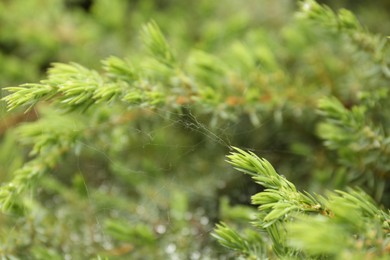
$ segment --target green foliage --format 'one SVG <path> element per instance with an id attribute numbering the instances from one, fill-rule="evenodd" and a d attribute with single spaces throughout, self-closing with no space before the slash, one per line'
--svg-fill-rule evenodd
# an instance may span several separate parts
<path id="1" fill-rule="evenodd" d="M 323 99 L 319 105 L 320 113 L 326 118 L 326 122 L 320 124 L 318 129 L 319 135 L 325 140 L 325 145 L 331 149 L 337 151 L 340 162 L 348 171 L 345 178 L 347 178 L 346 183 L 356 183 L 368 187 L 370 191 L 374 191 L 375 197 L 378 201 L 382 197 L 389 175 L 389 167 L 387 160 L 390 151 L 389 147 L 390 139 L 383 131 L 383 126 L 375 127 L 372 122 L 367 122 L 367 109 L 364 105 L 355 106 L 348 110 L 337 99 Z"/>
<path id="2" fill-rule="evenodd" d="M 353 13 L 344 9 L 335 12 L 330 8 L 310 0 L 298 2 L 298 12 L 291 1 L 228 1 L 223 4 L 211 1 L 146 0 L 142 1 L 75 0 L 31 1 L 13 0 L 0 3 L 0 20 L 10 25 L 0 28 L 0 68 L 4 90 L 0 150 L 0 206 L 3 213 L 0 217 L 0 255 L 5 258 L 28 259 L 86 258 L 99 259 L 236 259 L 239 254 L 248 259 L 386 259 L 389 253 L 389 144 L 389 57 L 388 38 L 373 34 L 361 24 Z M 222 160 L 229 150 L 228 161 L 236 169 L 252 177 L 236 175 Z M 369 19 L 372 24 L 384 23 L 379 17 Z M 33 11 L 39 10 L 39 17 L 32 20 Z M 40 74 L 48 68 L 46 79 Z M 279 175 L 273 165 L 286 176 Z M 232 250 L 224 250 L 216 242 Z M 269 158 L 270 162 L 254 154 Z"/>
<path id="3" fill-rule="evenodd" d="M 252 176 L 255 181 L 266 188 L 263 192 L 252 197 L 252 203 L 256 205 L 261 205 L 259 209 L 265 214 L 263 221 L 260 225 L 265 228 L 270 226 L 281 220 L 291 212 L 300 211 L 319 211 L 323 209 L 320 202 L 310 195 L 298 192 L 293 184 L 283 177 L 277 174 L 276 172 L 269 162 L 263 159 L 259 159 L 252 153 L 246 153 L 237 148 L 235 149 L 239 152 L 228 156 L 231 164 L 237 169 Z M 260 172 L 263 174 L 255 174 Z M 277 203 L 281 201 L 284 203 Z"/>
<path id="4" fill-rule="evenodd" d="M 215 233 L 212 234 L 219 242 L 222 245 L 228 248 L 239 252 L 244 255 L 249 259 L 266 258 L 267 256 L 266 246 L 260 235 L 257 233 L 252 231 L 251 234 L 252 236 L 249 235 L 244 238 L 240 236 L 237 232 L 230 228 L 224 223 L 216 225 Z"/>
<path id="5" fill-rule="evenodd" d="M 232 152 L 228 157 L 230 163 L 238 170 L 250 175 L 254 181 L 263 186 L 265 190 L 252 196 L 252 203 L 258 206 L 259 214 L 253 224 L 257 227 L 266 232 L 266 236 L 272 238 L 274 251 L 281 258 L 292 257 L 320 259 L 329 257 L 337 259 L 365 259 L 369 257 L 376 257 L 385 259 L 389 249 L 390 214 L 380 209 L 367 194 L 360 190 L 348 189 L 348 192 L 338 191 L 329 194 L 325 197 L 316 194 L 302 193 L 296 190 L 295 186 L 277 173 L 268 161 L 258 158 L 255 154 L 235 148 L 236 152 Z M 254 244 L 242 238 L 238 234 L 223 223 L 216 227 L 215 236 L 222 245 L 245 255 L 257 258 L 264 258 L 264 253 L 249 249 Z"/>
<path id="6" fill-rule="evenodd" d="M 76 141 L 79 140 L 82 124 L 76 121 L 75 118 L 63 117 L 60 119 L 48 116 L 43 120 L 38 121 L 32 124 L 19 127 L 18 129 L 21 142 L 33 145 L 30 155 L 35 156 L 35 158 L 26 163 L 19 169 L 14 172 L 15 176 L 13 180 L 2 187 L 0 192 L 1 202 L 1 208 L 6 209 L 11 207 L 16 199 L 15 197 L 24 191 L 34 183 L 37 178 L 50 171 L 57 165 L 64 153 L 65 153 L 74 146 Z"/>
<path id="7" fill-rule="evenodd" d="M 152 22 L 144 26 L 143 31 L 143 40 L 150 52 L 156 60 L 160 62 L 169 67 L 171 67 L 175 65 L 176 60 L 166 40 L 155 22 Z"/>

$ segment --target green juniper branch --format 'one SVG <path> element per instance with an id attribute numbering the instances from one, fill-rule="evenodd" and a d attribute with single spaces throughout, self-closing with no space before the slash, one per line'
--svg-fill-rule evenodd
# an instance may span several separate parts
<path id="1" fill-rule="evenodd" d="M 250 152 L 248 153 L 238 148 L 233 148 L 237 151 L 228 156 L 228 162 L 232 164 L 238 170 L 247 174 L 251 175 L 255 182 L 261 185 L 265 188 L 264 192 L 256 194 L 252 198 L 252 203 L 256 205 L 260 205 L 259 209 L 266 214 L 261 225 L 264 228 L 269 226 L 287 217 L 290 212 L 321 212 L 325 214 L 325 209 L 322 204 L 321 199 L 306 193 L 299 192 L 294 185 L 285 178 L 278 174 L 269 162 L 263 159 L 258 158 L 256 155 Z"/>
<path id="2" fill-rule="evenodd" d="M 82 120 L 75 120 L 75 117 L 63 115 L 61 118 L 51 116 L 47 116 L 35 122 L 23 125 L 17 128 L 22 143 L 33 145 L 30 155 L 35 157 L 28 162 L 22 167 L 14 172 L 14 178 L 9 182 L 1 187 L 0 192 L 0 208 L 4 211 L 10 209 L 15 202 L 17 197 L 39 180 L 40 176 L 49 172 L 55 168 L 67 152 L 74 148 L 81 139 L 86 126 L 82 122 Z"/>
<path id="3" fill-rule="evenodd" d="M 18 87 L 9 87 L 5 89 L 12 93 L 2 99 L 7 102 L 8 109 L 11 110 L 24 105 L 28 105 L 32 106 L 41 100 L 46 100 L 55 99 L 57 103 L 61 104 L 68 109 L 86 109 L 93 104 L 106 101 L 106 103 L 121 93 L 121 84 L 104 84 L 103 78 L 95 71 L 86 68 L 76 63 L 66 64 L 55 63 L 48 71 L 48 79 L 42 80 L 40 84 L 25 84 Z"/>
<path id="4" fill-rule="evenodd" d="M 307 0 L 300 2 L 300 11 L 298 14 L 299 17 L 316 22 L 320 26 L 327 28 L 331 30 L 340 31 L 346 33 L 354 44 L 361 50 L 369 54 L 375 62 L 379 65 L 384 76 L 390 79 L 388 39 L 380 36 L 369 33 L 367 29 L 362 26 L 355 15 L 351 12 L 345 9 L 341 9 L 338 13 L 333 12 L 329 7 L 319 4 L 313 0 Z"/>
<path id="5" fill-rule="evenodd" d="M 346 177 L 358 183 L 366 183 L 366 187 L 375 192 L 375 198 L 379 201 L 382 197 L 387 181 L 390 177 L 390 167 L 388 164 L 388 159 L 390 155 L 390 139 L 381 128 L 375 127 L 371 122 L 367 122 L 367 111 L 368 107 L 363 104 L 354 106 L 349 110 L 342 105 L 336 98 L 321 100 L 319 104 L 319 113 L 326 119 L 318 126 L 318 132 L 321 138 L 325 139 L 325 144 L 329 149 L 337 151 L 339 159 L 341 165 L 345 166 L 351 173 Z"/>
<path id="6" fill-rule="evenodd" d="M 321 259 L 322 256 L 335 257 L 339 259 L 346 257 L 350 259 L 360 259 L 369 255 L 377 255 L 379 259 L 387 254 L 390 247 L 390 216 L 388 212 L 383 211 L 377 207 L 371 198 L 359 189 L 350 189 L 346 191 L 337 191 L 330 193 L 325 197 L 297 191 L 294 185 L 283 177 L 278 175 L 270 163 L 264 159 L 257 157 L 253 152 L 246 152 L 238 148 L 234 148 L 235 151 L 228 155 L 228 162 L 238 170 L 251 176 L 255 182 L 263 186 L 265 190 L 252 196 L 252 203 L 258 206 L 258 218 L 253 224 L 259 228 L 266 231 L 273 241 L 274 252 L 280 257 L 292 257 L 299 256 L 307 258 Z M 214 236 L 224 246 L 240 252 L 245 255 L 249 255 L 248 244 L 237 232 L 231 229 L 225 224 L 217 225 Z"/>
<path id="7" fill-rule="evenodd" d="M 176 64 L 176 60 L 175 56 L 173 52 L 159 28 L 156 22 L 152 21 L 143 27 L 143 32 L 142 37 L 146 46 L 150 52 L 158 61 L 167 66 L 171 68 L 174 68 Z"/>

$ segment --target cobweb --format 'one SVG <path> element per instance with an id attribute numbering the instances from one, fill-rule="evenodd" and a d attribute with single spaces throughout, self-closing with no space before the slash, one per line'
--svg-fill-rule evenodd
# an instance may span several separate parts
<path id="1" fill-rule="evenodd" d="M 164 176 L 156 178 L 155 174 L 150 174 L 147 169 L 138 168 L 134 169 L 131 165 L 122 165 L 103 148 L 99 147 L 95 144 L 82 143 L 84 149 L 98 154 L 113 168 L 131 175 L 139 175 L 143 183 L 152 183 L 144 188 L 153 190 L 144 195 L 142 190 L 134 200 L 135 206 L 133 211 L 127 212 L 128 216 L 124 216 L 119 213 L 114 213 L 114 217 L 122 217 L 130 221 L 152 223 L 154 231 L 157 235 L 166 237 L 166 243 L 162 243 L 162 248 L 171 259 L 189 257 L 183 255 L 185 250 L 179 246 L 177 239 L 200 241 L 194 247 L 190 259 L 199 259 L 206 254 L 213 254 L 206 241 L 210 241 L 210 234 L 213 230 L 215 224 L 218 220 L 219 189 L 225 188 L 226 182 L 232 175 L 236 175 L 226 162 L 224 157 L 231 149 L 233 142 L 233 138 L 241 138 L 260 131 L 263 125 L 234 132 L 234 137 L 231 130 L 239 128 L 239 122 L 226 122 L 216 127 L 211 127 L 206 123 L 201 122 L 191 109 L 186 109 L 186 113 L 167 111 L 160 109 L 154 109 L 152 118 L 160 118 L 159 125 L 146 129 L 132 125 L 130 129 L 143 140 L 136 144 L 140 150 L 156 148 L 158 152 L 164 150 L 163 154 L 152 154 L 149 159 L 153 160 L 153 156 L 162 157 L 162 161 L 167 161 L 164 166 L 157 166 Z M 193 186 L 184 180 L 186 174 L 196 174 L 193 170 L 183 174 L 176 174 L 175 171 L 184 170 L 175 166 L 176 161 L 184 161 L 191 157 L 203 152 L 208 148 L 220 154 L 211 159 L 216 161 L 206 162 L 207 168 L 212 170 L 209 174 L 199 174 L 199 179 L 204 178 L 213 182 L 211 186 L 206 184 L 204 190 L 200 189 L 201 181 L 194 181 Z M 114 250 L 115 247 L 104 227 L 104 220 L 107 216 L 112 217 L 113 212 L 119 211 L 114 207 L 107 206 L 98 209 L 95 213 L 95 223 L 102 235 L 107 250 Z M 178 127 L 182 133 L 187 133 L 190 140 L 195 134 L 200 139 L 192 142 L 162 143 L 156 140 L 158 135 L 165 131 L 177 131 Z M 97 204 L 96 197 L 90 194 L 89 181 L 84 181 L 85 189 L 91 205 Z M 182 198 L 187 203 L 186 208 L 180 213 L 172 203 L 180 203 Z M 82 159 L 79 155 L 77 165 L 80 174 L 86 172 L 82 163 Z M 173 162 L 169 162 L 171 157 L 167 154 L 172 152 L 176 154 L 178 149 L 180 153 Z M 216 169 L 223 171 L 229 171 L 229 174 L 213 172 L 212 165 L 220 165 Z M 182 223 L 182 230 L 177 230 L 178 222 Z M 214 174 L 218 174 L 217 180 L 212 180 Z M 247 185 L 247 182 L 242 182 L 238 186 Z M 226 180 L 218 179 L 226 175 Z M 105 189 L 115 189 L 115 187 L 105 187 Z M 168 198 L 173 201 L 163 201 Z M 119 195 L 123 192 L 117 190 Z M 83 180 L 90 178 L 85 176 Z M 235 180 L 241 182 L 241 178 Z M 256 151 L 252 146 L 251 150 Z"/>
<path id="2" fill-rule="evenodd" d="M 226 185 L 227 181 L 237 174 L 225 161 L 224 157 L 235 144 L 235 138 L 244 138 L 249 135 L 261 131 L 262 126 L 240 129 L 240 121 L 224 121 L 217 126 L 209 127 L 209 117 L 197 116 L 190 108 L 186 108 L 185 113 L 158 109 L 151 110 L 150 121 L 159 118 L 159 122 L 148 127 L 133 125 L 127 126 L 134 136 L 139 136 L 139 141 L 128 146 L 133 146 L 129 157 L 146 156 L 151 161 L 157 156 L 156 164 L 152 171 L 160 171 L 162 176 L 158 176 L 149 169 L 124 163 L 109 152 L 110 143 L 104 144 L 78 140 L 82 151 L 68 158 L 59 168 L 70 168 L 75 176 L 64 176 L 59 169 L 54 170 L 52 176 L 62 182 L 64 190 L 57 193 L 50 191 L 53 197 L 42 196 L 50 202 L 40 207 L 46 207 L 42 219 L 35 224 L 37 228 L 45 224 L 45 217 L 60 225 L 74 225 L 72 218 L 81 219 L 80 230 L 70 231 L 73 227 L 57 230 L 59 236 L 69 231 L 69 241 L 63 245 L 62 251 L 70 251 L 63 258 L 72 260 L 71 244 L 85 244 L 81 247 L 89 249 L 84 253 L 91 255 L 100 247 L 108 253 L 125 255 L 136 249 L 130 242 L 116 242 L 107 228 L 107 220 L 111 219 L 123 221 L 131 225 L 150 225 L 156 238 L 162 241 L 157 247 L 161 255 L 173 259 L 200 259 L 206 257 L 216 257 L 219 253 L 210 243 L 211 236 L 215 223 L 219 221 L 219 200 L 221 196 L 228 196 L 228 193 L 218 194 Z M 75 188 L 74 180 L 76 175 L 80 177 L 78 187 L 83 186 L 87 202 L 81 203 L 85 207 L 85 211 L 73 212 L 80 209 L 80 205 L 73 206 L 74 200 L 71 194 Z M 180 132 L 179 138 L 188 138 L 186 142 L 161 142 L 161 133 Z M 135 183 L 126 188 L 126 183 L 120 183 L 123 177 L 114 175 L 116 171 L 128 176 L 134 176 Z M 29 196 L 32 200 L 41 198 L 42 188 L 31 190 Z M 187 173 L 184 162 L 188 159 L 201 165 L 189 166 Z M 133 153 L 137 150 L 149 150 L 154 153 L 149 155 L 144 152 L 140 155 Z M 104 195 L 113 200 L 111 204 L 101 200 Z M 239 181 L 238 186 L 248 185 L 241 179 L 234 179 Z M 14 231 L 20 233 L 20 224 L 15 224 Z M 180 245 L 180 241 L 188 241 L 186 246 Z M 216 154 L 209 158 L 202 153 Z M 256 151 L 252 146 L 244 148 Z M 192 181 L 186 181 L 188 175 Z M 163 161 L 165 165 L 157 165 Z M 168 154 L 173 152 L 175 156 Z"/>

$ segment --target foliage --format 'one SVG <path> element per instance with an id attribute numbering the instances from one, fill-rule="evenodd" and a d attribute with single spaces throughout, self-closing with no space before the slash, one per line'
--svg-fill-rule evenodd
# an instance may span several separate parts
<path id="1" fill-rule="evenodd" d="M 378 208 L 370 197 L 361 190 L 348 189 L 347 192 L 337 191 L 330 193 L 325 197 L 315 194 L 297 191 L 296 187 L 284 177 L 278 175 L 270 163 L 263 159 L 258 158 L 255 154 L 235 148 L 236 151 L 231 153 L 228 157 L 229 161 L 236 169 L 250 175 L 255 182 L 263 186 L 265 190 L 252 196 L 252 203 L 259 206 L 259 213 L 253 224 L 265 232 L 273 240 L 273 249 L 276 255 L 281 258 L 285 257 L 311 259 L 333 258 L 338 259 L 364 259 L 376 257 L 385 259 L 389 252 L 390 214 Z M 217 225 L 214 235 L 223 245 L 237 251 L 251 258 L 264 258 L 268 256 L 264 252 L 249 249 L 253 244 L 257 245 L 252 241 L 247 241 L 241 237 L 233 230 L 224 224 Z"/>
<path id="2" fill-rule="evenodd" d="M 106 1 L 44 1 L 45 11 L 28 29 L 29 20 L 23 20 L 24 0 L 1 2 L 0 18 L 9 21 L 16 19 L 21 26 L 4 27 L 0 37 L 0 49 L 4 50 L 18 42 L 16 49 L 9 49 L 0 67 L 5 69 L 2 78 L 9 85 L 35 81 L 5 88 L 6 94 L 3 98 L 8 110 L 3 119 L 0 155 L 2 185 L 0 191 L 1 223 L 0 254 L 6 258 L 39 259 L 51 258 L 140 259 L 149 258 L 194 259 L 237 258 L 236 251 L 250 259 L 287 258 L 385 259 L 389 251 L 389 213 L 384 208 L 389 206 L 389 139 L 387 131 L 389 124 L 389 50 L 386 37 L 372 34 L 361 25 L 353 13 L 344 9 L 337 12 L 310 0 L 300 2 L 296 13 L 293 3 L 282 1 L 229 1 L 223 5 L 210 1 Z M 223 156 L 229 151 L 228 161 L 238 170 L 250 175 L 256 184 L 232 172 L 223 162 Z M 265 155 L 286 177 L 278 175 L 270 163 L 243 148 Z M 42 1 L 28 1 L 32 10 L 42 7 Z M 52 61 L 45 79 L 35 82 Z M 224 252 L 215 241 L 233 250 Z M 249 205 L 248 198 L 253 193 L 252 202 L 258 209 Z"/>

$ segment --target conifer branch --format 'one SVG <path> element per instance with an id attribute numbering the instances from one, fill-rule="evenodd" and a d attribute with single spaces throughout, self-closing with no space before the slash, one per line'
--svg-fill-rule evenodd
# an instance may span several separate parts
<path id="1" fill-rule="evenodd" d="M 58 104 L 68 110 L 80 109 L 84 110 L 96 103 L 108 101 L 121 94 L 121 84 L 104 84 L 103 78 L 95 71 L 86 68 L 76 63 L 66 64 L 56 63 L 48 70 L 48 78 L 42 81 L 38 84 L 25 84 L 18 87 L 14 87 L 4 88 L 12 93 L 2 99 L 6 102 L 9 110 L 15 109 L 20 106 L 28 105 L 32 106 L 41 100 L 55 99 Z"/>
<path id="2" fill-rule="evenodd" d="M 348 35 L 353 43 L 361 50 L 371 55 L 373 61 L 379 65 L 384 76 L 388 78 L 390 77 L 388 59 L 389 52 L 388 41 L 385 37 L 381 37 L 370 33 L 363 27 L 354 14 L 350 10 L 342 9 L 337 13 L 333 12 L 329 7 L 319 4 L 313 0 L 305 0 L 300 3 L 300 11 L 298 14 L 299 17 L 316 22 L 318 25 L 331 30 L 344 32 Z"/>
<path id="3" fill-rule="evenodd" d="M 108 78 L 113 80 L 114 82 L 123 81 L 124 81 L 130 84 L 139 78 L 138 72 L 139 73 L 133 65 L 133 64 L 127 62 L 119 58 L 112 56 L 102 61 L 104 71 L 106 72 Z"/>
<path id="4" fill-rule="evenodd" d="M 270 163 L 251 152 L 246 152 L 238 148 L 234 148 L 235 151 L 228 155 L 228 161 L 238 170 L 251 176 L 258 183 L 266 189 L 252 197 L 252 203 L 259 206 L 258 220 L 253 224 L 268 233 L 273 242 L 274 252 L 280 257 L 291 257 L 299 255 L 306 258 L 320 259 L 324 257 L 330 257 L 341 258 L 350 256 L 360 258 L 372 255 L 383 257 L 389 253 L 390 243 L 390 215 L 376 206 L 372 199 L 361 190 L 348 189 L 347 191 L 336 191 L 325 197 L 298 192 L 294 185 L 283 177 L 278 175 Z M 223 224 L 217 226 L 214 236 L 225 246 L 241 252 L 242 254 L 247 255 L 248 248 L 244 240 L 234 231 Z"/>
<path id="5" fill-rule="evenodd" d="M 233 250 L 240 252 L 246 256 L 250 256 L 251 254 L 250 244 L 235 231 L 227 226 L 226 224 L 222 222 L 222 223 L 216 225 L 215 233 L 212 234 L 221 244 L 222 245 Z"/>
<path id="6" fill-rule="evenodd" d="M 287 180 L 286 178 L 279 175 L 268 161 L 259 158 L 251 152 L 246 152 L 238 148 L 233 148 L 236 150 L 229 155 L 228 156 L 228 162 L 234 166 L 238 170 L 251 176 L 255 182 L 261 185 L 265 188 L 264 192 L 258 193 L 252 197 L 252 203 L 255 205 L 260 205 L 259 210 L 265 215 L 260 224 L 264 229 L 277 222 L 289 217 L 289 214 L 296 212 L 321 212 L 325 214 L 326 212 L 321 202 L 321 198 L 317 198 L 307 193 L 302 193 L 297 190 L 294 184 Z"/>
<path id="7" fill-rule="evenodd" d="M 375 191 L 375 197 L 379 202 L 384 191 L 386 182 L 390 177 L 390 169 L 388 165 L 388 159 L 390 155 L 390 137 L 386 136 L 381 129 L 373 126 L 371 122 L 367 122 L 367 107 L 363 105 L 356 105 L 349 110 L 342 105 L 341 102 L 334 98 L 322 99 L 319 104 L 319 113 L 325 118 L 325 122 L 321 123 L 318 128 L 318 132 L 321 138 L 325 139 L 325 144 L 329 149 L 337 151 L 341 165 L 347 167 L 351 172 L 348 178 L 357 182 L 366 183 L 370 191 Z"/>
<path id="8" fill-rule="evenodd" d="M 94 70 L 88 69 L 76 63 L 65 64 L 55 63 L 48 71 L 48 78 L 38 83 L 30 83 L 15 87 L 9 87 L 4 89 L 11 93 L 2 99 L 7 103 L 8 111 L 21 106 L 29 106 L 28 110 L 40 101 L 52 100 L 59 106 L 65 110 L 69 111 L 78 110 L 85 110 L 94 104 L 114 102 L 115 101 L 123 101 L 132 105 L 144 105 L 152 107 L 159 104 L 166 104 L 169 102 L 168 97 L 171 92 L 167 93 L 167 89 L 162 87 L 161 82 L 154 82 L 153 77 L 157 77 L 161 71 L 156 67 L 162 67 L 157 62 L 170 69 L 176 67 L 176 60 L 171 49 L 165 39 L 160 30 L 154 21 L 144 26 L 142 34 L 145 45 L 147 46 L 154 60 L 146 60 L 144 66 L 143 71 L 136 69 L 133 65 L 115 57 L 111 57 L 103 61 L 103 68 L 105 75 L 100 74 Z M 148 75 L 145 68 L 152 66 L 156 69 Z M 169 76 L 171 81 L 172 77 L 176 77 L 175 73 Z M 185 76 L 182 75 L 180 80 L 185 80 Z M 157 79 L 161 81 L 161 77 Z"/>
<path id="9" fill-rule="evenodd" d="M 81 120 L 76 122 L 74 117 L 69 117 L 64 115 L 61 119 L 49 116 L 32 123 L 26 124 L 21 126 L 17 129 L 22 143 L 34 146 L 29 154 L 35 157 L 20 168 L 14 172 L 14 178 L 0 188 L 0 208 L 3 212 L 9 210 L 16 201 L 18 196 L 36 183 L 41 176 L 49 172 L 55 168 L 67 152 L 74 148 L 77 141 L 80 141 L 84 126 Z"/>
<path id="10" fill-rule="evenodd" d="M 174 54 L 161 31 L 156 23 L 157 22 L 152 21 L 144 26 L 142 36 L 143 41 L 151 54 L 160 62 L 168 67 L 173 68 L 176 63 L 176 59 Z"/>

